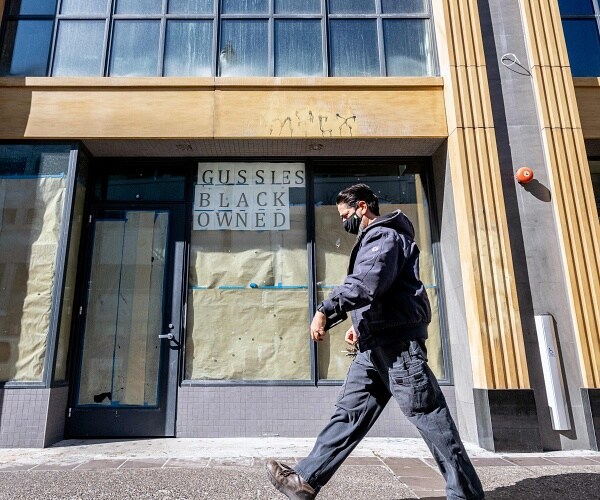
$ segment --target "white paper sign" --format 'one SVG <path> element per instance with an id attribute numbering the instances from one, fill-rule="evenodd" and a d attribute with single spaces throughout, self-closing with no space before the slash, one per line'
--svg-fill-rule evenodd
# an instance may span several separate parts
<path id="1" fill-rule="evenodd" d="M 198 172 L 198 182 L 195 186 L 193 214 L 193 230 L 290 230 L 289 208 L 290 204 L 289 187 L 305 187 L 305 173 L 304 164 L 298 163 L 199 163 Z"/>

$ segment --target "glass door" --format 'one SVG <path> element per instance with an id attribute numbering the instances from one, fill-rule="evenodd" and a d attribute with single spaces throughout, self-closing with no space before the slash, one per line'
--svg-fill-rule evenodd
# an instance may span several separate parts
<path id="1" fill-rule="evenodd" d="M 77 372 L 67 420 L 67 434 L 72 437 L 174 436 L 175 395 L 177 386 L 181 341 L 181 317 L 185 251 L 184 230 L 185 213 L 181 207 L 170 205 L 137 208 L 129 207 L 93 210 L 89 218 L 90 233 L 83 304 L 80 310 L 80 324 Z"/>

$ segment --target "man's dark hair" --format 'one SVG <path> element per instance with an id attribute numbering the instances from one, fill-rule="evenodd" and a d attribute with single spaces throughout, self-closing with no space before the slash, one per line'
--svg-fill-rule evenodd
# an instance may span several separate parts
<path id="1" fill-rule="evenodd" d="M 374 215 L 379 216 L 379 205 L 378 198 L 369 186 L 365 184 L 356 184 L 341 191 L 338 195 L 336 201 L 336 205 L 343 203 L 353 208 L 357 207 L 359 201 L 363 201 L 367 204 L 369 209 Z"/>

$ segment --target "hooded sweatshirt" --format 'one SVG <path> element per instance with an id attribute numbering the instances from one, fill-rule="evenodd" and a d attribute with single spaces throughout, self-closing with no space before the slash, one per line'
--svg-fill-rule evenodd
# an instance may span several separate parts
<path id="1" fill-rule="evenodd" d="M 328 318 L 328 324 L 344 318 L 350 313 L 354 328 L 359 337 L 359 347 L 361 351 L 403 340 L 427 338 L 427 326 L 431 319 L 431 310 L 425 288 L 419 277 L 419 250 L 415 242 L 413 225 L 402 211 L 398 210 L 377 218 L 359 232 L 356 242 L 351 252 L 348 273 L 343 284 L 335 288 L 318 307 Z"/>

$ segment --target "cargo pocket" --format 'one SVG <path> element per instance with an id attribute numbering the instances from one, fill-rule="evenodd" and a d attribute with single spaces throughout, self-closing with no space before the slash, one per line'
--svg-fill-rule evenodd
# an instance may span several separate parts
<path id="1" fill-rule="evenodd" d="M 437 406 L 437 396 L 436 389 L 426 369 L 426 364 L 421 360 L 417 359 L 407 363 L 404 369 L 397 369 L 395 368 L 390 371 L 390 378 L 391 390 L 401 409 L 405 415 L 410 416 L 423 413 L 427 413 L 432 410 Z"/>

